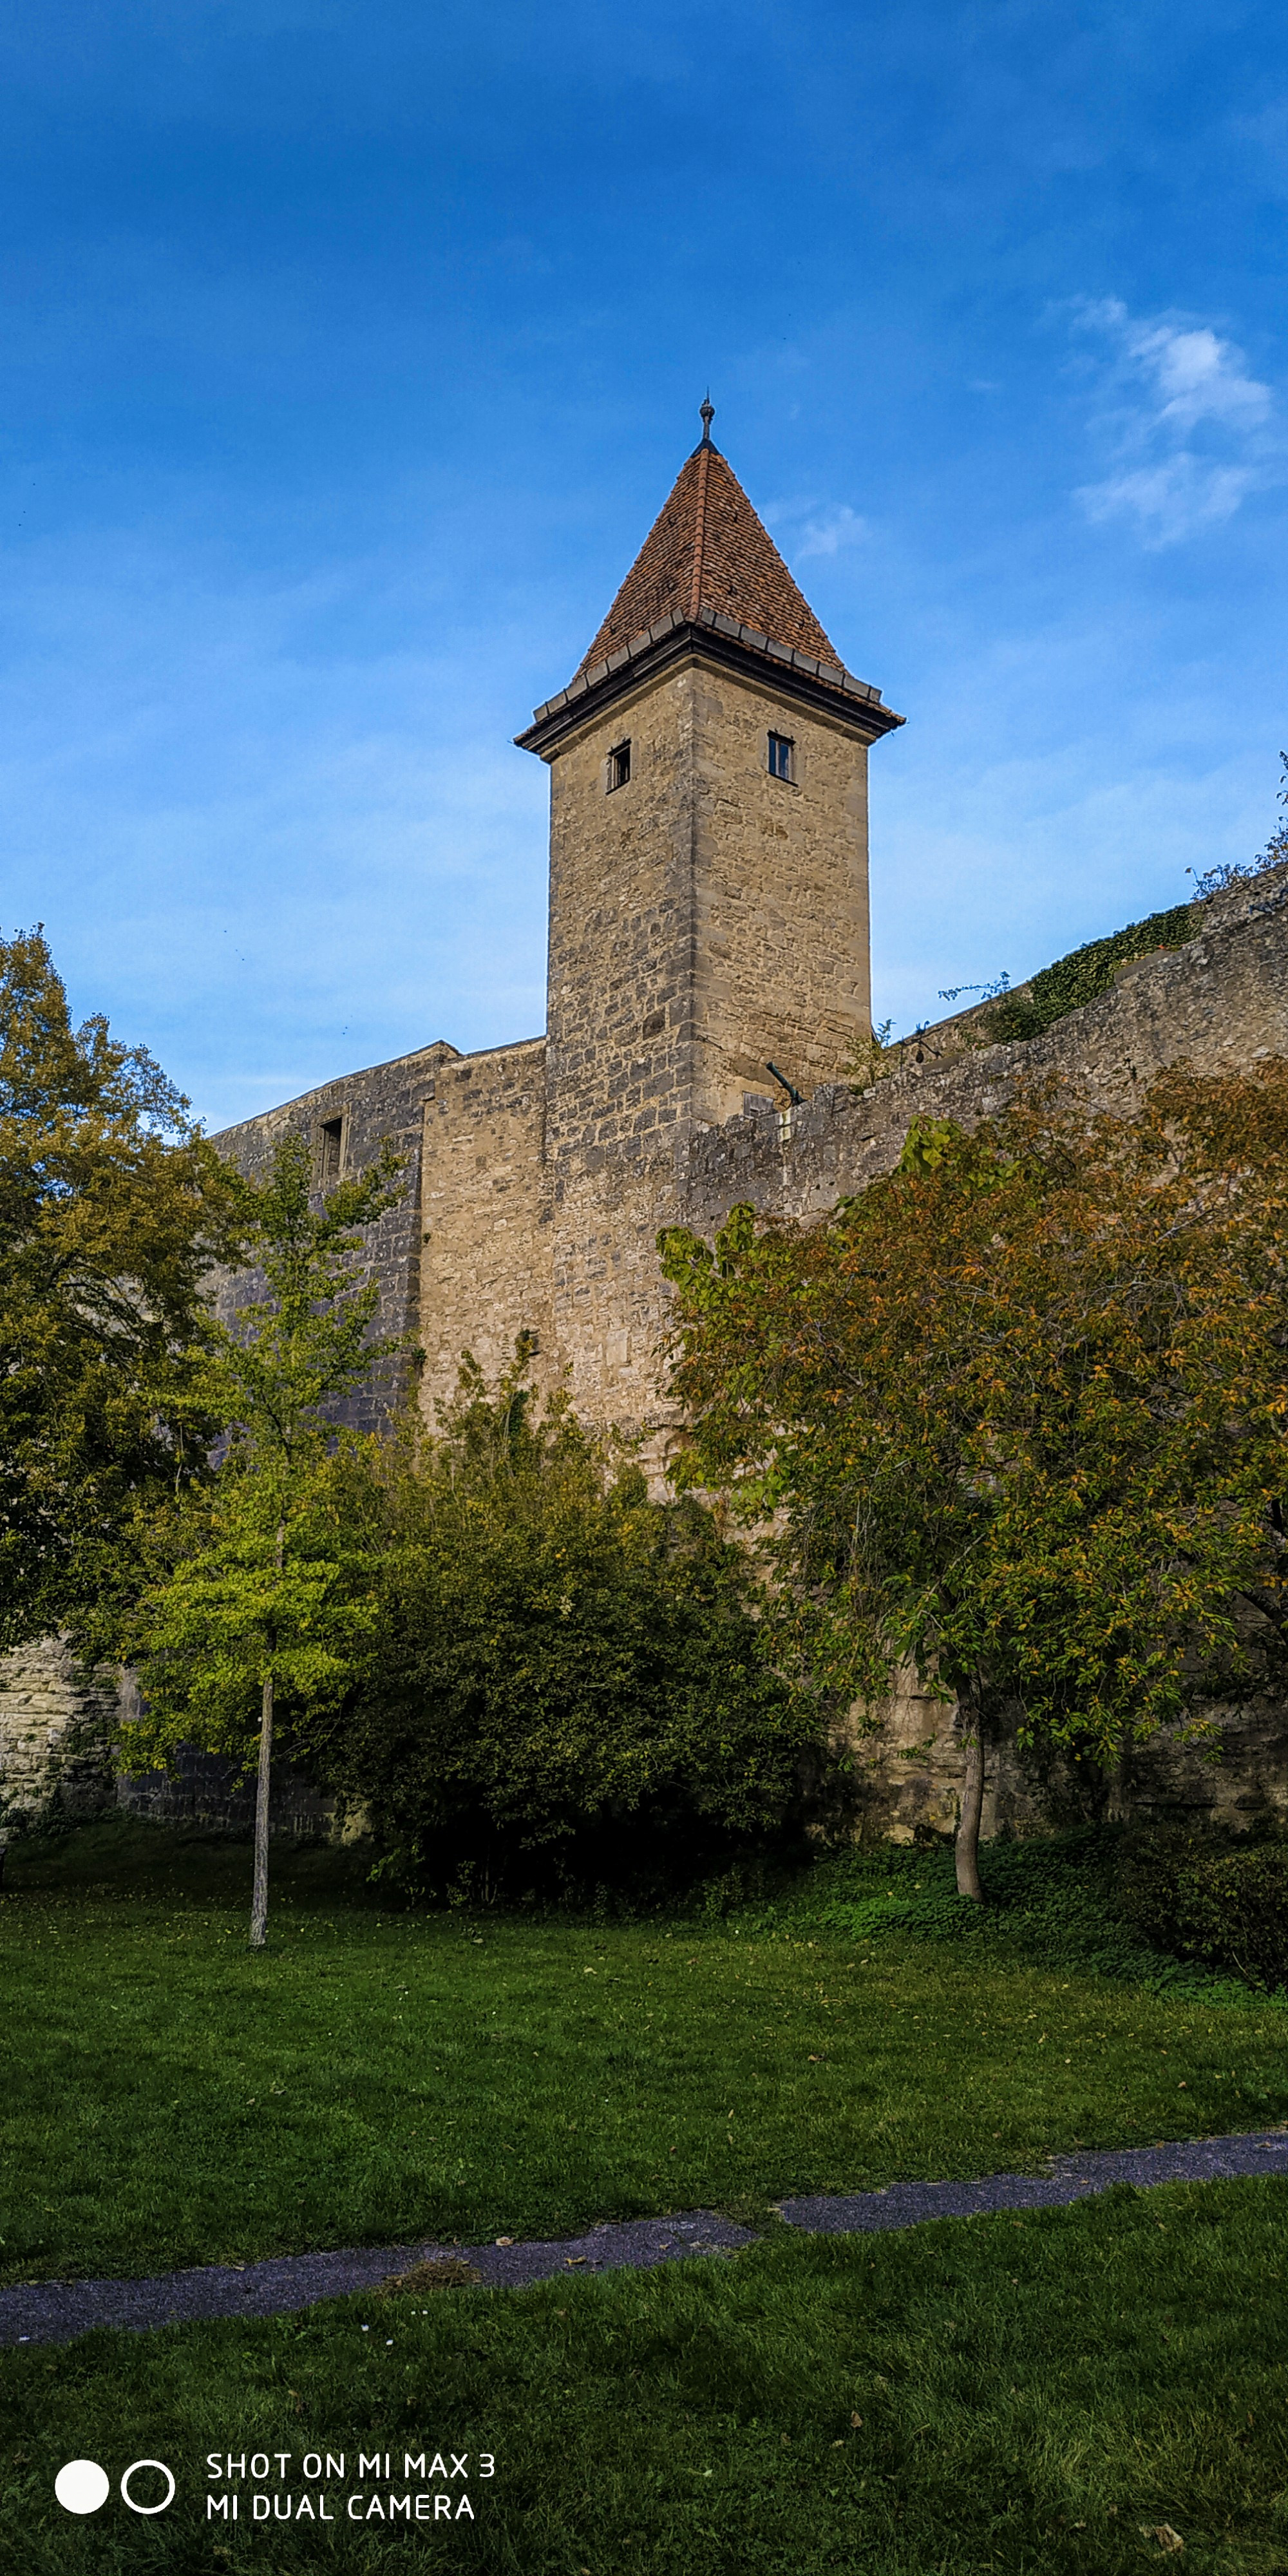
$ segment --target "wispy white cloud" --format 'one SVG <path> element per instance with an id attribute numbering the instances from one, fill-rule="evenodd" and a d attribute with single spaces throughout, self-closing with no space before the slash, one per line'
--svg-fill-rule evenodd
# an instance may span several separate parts
<path id="1" fill-rule="evenodd" d="M 805 522 L 793 550 L 799 558 L 834 556 L 844 547 L 862 540 L 867 535 L 867 522 L 847 505 L 838 505 Z"/>
<path id="2" fill-rule="evenodd" d="M 1282 477 L 1284 450 L 1271 388 L 1250 373 L 1243 352 L 1209 325 L 1171 317 L 1135 318 L 1118 298 L 1085 301 L 1075 311 L 1075 329 L 1102 347 L 1093 431 L 1108 452 L 1109 472 L 1079 488 L 1076 497 L 1094 524 L 1125 516 L 1152 547 L 1168 546 L 1230 519 L 1251 491 Z"/>
<path id="3" fill-rule="evenodd" d="M 1117 472 L 1100 483 L 1082 487 L 1077 495 L 1093 524 L 1126 514 L 1134 516 L 1155 545 L 1166 545 L 1228 520 L 1260 478 L 1258 469 L 1251 465 L 1221 465 L 1184 451 L 1151 465 Z"/>
<path id="4" fill-rule="evenodd" d="M 823 504 L 811 499 L 772 503 L 761 514 L 767 526 L 778 532 L 784 547 L 793 560 L 836 556 L 842 549 L 867 538 L 868 522 L 847 504 Z"/>

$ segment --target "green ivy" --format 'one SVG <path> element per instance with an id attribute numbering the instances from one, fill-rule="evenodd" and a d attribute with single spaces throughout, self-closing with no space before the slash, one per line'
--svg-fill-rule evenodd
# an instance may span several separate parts
<path id="1" fill-rule="evenodd" d="M 1034 1038 L 1065 1015 L 1092 1002 L 1111 989 L 1117 968 L 1160 948 L 1179 949 L 1199 934 L 1195 907 L 1188 902 L 1154 914 L 1107 937 L 1089 943 L 1036 973 L 1026 990 L 1002 997 L 989 1017 L 988 1026 L 992 1040 L 1006 1042 Z"/>

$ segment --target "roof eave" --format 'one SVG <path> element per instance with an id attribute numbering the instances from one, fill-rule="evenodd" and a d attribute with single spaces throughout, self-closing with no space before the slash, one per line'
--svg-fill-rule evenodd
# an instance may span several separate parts
<path id="1" fill-rule="evenodd" d="M 567 687 L 535 710 L 531 725 L 514 738 L 518 746 L 549 759 L 566 737 L 619 696 L 674 661 L 699 653 L 747 673 L 762 683 L 770 671 L 783 694 L 842 718 L 872 741 L 904 724 L 904 718 L 882 704 L 880 691 L 834 664 L 826 664 L 705 606 L 692 618 L 678 611 L 651 626 L 605 660 L 574 676 Z"/>

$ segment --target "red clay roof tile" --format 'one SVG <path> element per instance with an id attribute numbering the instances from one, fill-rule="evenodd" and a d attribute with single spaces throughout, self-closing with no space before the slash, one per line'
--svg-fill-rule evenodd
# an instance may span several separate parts
<path id="1" fill-rule="evenodd" d="M 686 463 L 578 670 L 584 671 L 612 655 L 659 620 L 675 612 L 693 619 L 703 607 L 723 614 L 777 642 L 839 667 L 840 658 L 802 595 L 724 457 L 705 439 Z"/>

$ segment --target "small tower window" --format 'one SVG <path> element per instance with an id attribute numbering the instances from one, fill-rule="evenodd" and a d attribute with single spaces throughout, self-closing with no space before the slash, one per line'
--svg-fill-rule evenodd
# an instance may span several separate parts
<path id="1" fill-rule="evenodd" d="M 628 784 L 631 774 L 631 744 L 629 739 L 621 742 L 609 752 L 607 767 L 607 788 L 609 792 Z"/>
<path id="2" fill-rule="evenodd" d="M 790 782 L 794 776 L 794 744 L 792 739 L 771 731 L 768 736 L 768 768 L 771 776 Z"/>
<path id="3" fill-rule="evenodd" d="M 343 1130 L 343 1118 L 321 1122 L 319 1134 L 320 1151 L 319 1160 L 319 1185 L 325 1190 L 336 1185 L 340 1179 Z"/>

